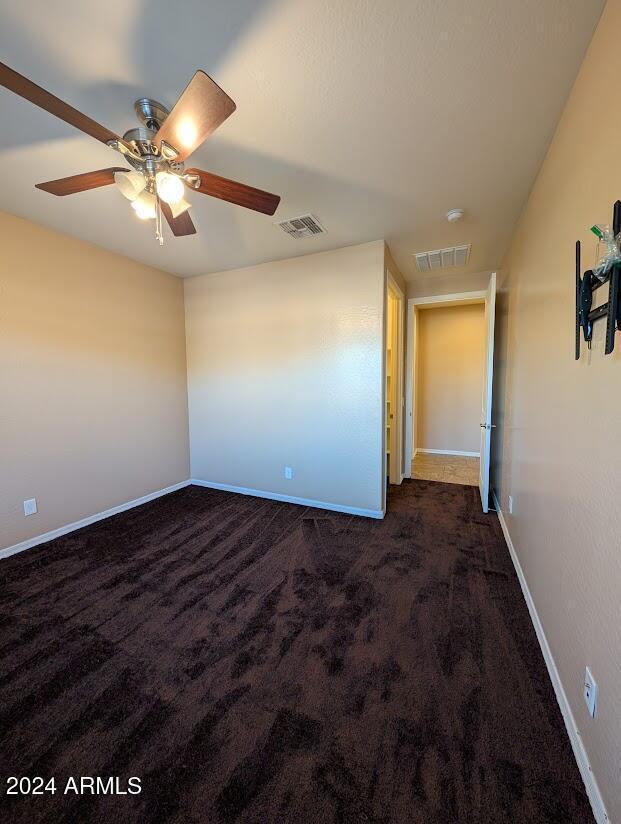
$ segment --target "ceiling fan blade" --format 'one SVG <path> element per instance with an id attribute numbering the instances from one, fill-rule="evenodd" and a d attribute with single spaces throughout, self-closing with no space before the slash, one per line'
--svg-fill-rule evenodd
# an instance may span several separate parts
<path id="1" fill-rule="evenodd" d="M 111 140 L 120 140 L 119 136 L 71 106 L 4 64 L 0 62 L 0 84 L 16 94 L 26 99 L 85 133 L 106 144 Z"/>
<path id="2" fill-rule="evenodd" d="M 272 194 L 232 180 L 195 168 L 185 170 L 187 174 L 199 176 L 200 182 L 196 190 L 204 194 L 210 195 L 244 207 L 270 215 L 274 214 L 280 202 L 280 196 Z"/>
<path id="3" fill-rule="evenodd" d="M 76 175 L 38 184 L 34 187 L 58 196 L 64 196 L 108 185 L 114 183 L 114 174 L 117 172 L 126 172 L 130 170 L 119 167 L 111 167 L 113 168 L 104 169 Z"/>
<path id="4" fill-rule="evenodd" d="M 173 215 L 169 205 L 165 202 L 160 200 L 160 205 L 163 213 L 173 233 L 177 237 L 196 234 L 196 229 L 190 216 L 187 210 L 175 218 Z"/>
<path id="5" fill-rule="evenodd" d="M 154 138 L 154 143 L 159 147 L 163 140 L 178 152 L 177 160 L 183 161 L 198 148 L 198 146 L 236 110 L 236 104 L 204 71 L 198 70 L 177 101 L 175 105 Z"/>

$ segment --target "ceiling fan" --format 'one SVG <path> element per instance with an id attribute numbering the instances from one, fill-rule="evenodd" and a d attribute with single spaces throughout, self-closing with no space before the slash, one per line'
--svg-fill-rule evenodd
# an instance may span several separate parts
<path id="1" fill-rule="evenodd" d="M 171 110 L 148 97 L 137 100 L 134 108 L 141 126 L 125 132 L 122 138 L 4 64 L 0 62 L 0 81 L 1 85 L 119 152 L 132 168 L 112 167 L 38 184 L 35 187 L 60 197 L 116 183 L 140 219 L 156 219 L 156 238 L 163 244 L 162 213 L 176 237 L 195 234 L 196 230 L 188 211 L 191 204 L 184 197 L 187 188 L 272 216 L 281 200 L 279 196 L 227 179 L 197 168 L 184 168 L 185 160 L 237 109 L 234 102 L 204 71 L 198 70 Z"/>

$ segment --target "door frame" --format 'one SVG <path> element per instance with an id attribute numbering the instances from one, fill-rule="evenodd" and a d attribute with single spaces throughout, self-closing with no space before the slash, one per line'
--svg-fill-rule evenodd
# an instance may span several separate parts
<path id="1" fill-rule="evenodd" d="M 397 303 L 397 308 L 394 327 L 394 338 L 396 345 L 393 349 L 393 379 L 395 383 L 395 406 L 393 422 L 395 429 L 395 440 L 396 447 L 394 457 L 391 453 L 391 465 L 393 470 L 391 483 L 400 484 L 405 476 L 404 471 L 403 424 L 403 412 L 405 403 L 404 392 L 404 324 L 405 294 L 387 266 L 385 270 L 386 281 L 385 285 L 384 316 L 383 390 L 382 394 L 383 400 L 382 429 L 384 510 L 386 505 L 387 466 L 386 445 L 386 380 L 385 369 L 387 342 L 386 336 L 387 324 L 386 314 L 388 310 L 388 291 L 392 291 Z"/>
<path id="2" fill-rule="evenodd" d="M 411 466 L 414 455 L 414 446 L 416 442 L 416 394 L 418 371 L 418 312 L 420 307 L 432 308 L 441 306 L 464 305 L 485 302 L 487 290 L 474 290 L 468 292 L 454 293 L 416 298 L 409 298 L 407 302 L 406 337 L 406 363 L 405 416 L 406 425 L 404 457 L 404 477 L 411 478 Z"/>
<path id="3" fill-rule="evenodd" d="M 485 301 L 485 337 L 486 343 L 484 381 L 482 393 L 480 457 L 479 478 L 479 487 L 481 496 L 483 512 L 487 513 L 489 508 L 490 471 L 491 457 L 491 431 L 494 425 L 491 423 L 492 417 L 494 356 L 495 316 L 497 281 L 496 272 L 491 274 Z"/>

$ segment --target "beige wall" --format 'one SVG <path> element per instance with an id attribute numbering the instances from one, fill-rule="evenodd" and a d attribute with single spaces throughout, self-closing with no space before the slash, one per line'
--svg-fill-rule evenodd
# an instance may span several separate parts
<path id="1" fill-rule="evenodd" d="M 414 279 L 407 284 L 407 298 L 416 298 L 432 296 L 436 296 L 475 291 L 485 291 L 489 284 L 491 271 L 465 274 L 458 269 L 443 272 L 434 272 L 428 275 L 416 274 Z"/>
<path id="2" fill-rule="evenodd" d="M 613 202 L 621 196 L 619 165 L 621 110 L 614 102 L 616 79 L 621 76 L 621 51 L 617 40 L 621 26 L 621 2 L 608 3 L 522 217 L 505 264 L 499 304 L 494 417 L 499 427 L 495 441 L 493 481 L 519 558 L 611 820 L 621 822 L 621 404 L 621 334 L 617 333 L 615 354 L 604 356 L 602 320 L 597 327 L 591 353 L 583 344 L 581 361 L 574 362 L 574 243 L 583 241 L 585 269 L 593 264 L 595 245 L 589 226 L 610 222 Z M 585 664 L 590 667 L 599 686 L 598 714 L 594 720 L 589 717 L 581 694 Z M 514 515 L 507 514 L 507 496 L 513 495 Z"/>
<path id="3" fill-rule="evenodd" d="M 480 436 L 481 403 L 484 365 L 484 304 L 473 304 L 418 310 L 418 344 L 416 405 L 417 423 L 416 428 L 417 448 L 453 451 L 479 452 Z"/>
<path id="4" fill-rule="evenodd" d="M 190 430 L 192 478 L 368 510 L 382 510 L 382 417 L 384 272 L 384 243 L 377 242 L 185 280 Z M 284 479 L 284 466 L 294 467 L 294 480 Z"/>
<path id="5" fill-rule="evenodd" d="M 0 211 L 0 547 L 6 547 L 188 478 L 189 472 L 183 294 L 182 280 Z M 23 517 L 23 500 L 36 496 L 39 514 Z"/>

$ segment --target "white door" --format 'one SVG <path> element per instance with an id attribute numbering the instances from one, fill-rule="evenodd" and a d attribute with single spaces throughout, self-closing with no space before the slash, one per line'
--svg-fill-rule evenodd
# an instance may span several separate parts
<path id="1" fill-rule="evenodd" d="M 496 285 L 496 274 L 492 273 L 486 295 L 485 302 L 485 356 L 481 419 L 480 426 L 480 470 L 479 483 L 483 512 L 487 513 L 489 508 L 489 486 L 491 433 L 492 427 L 491 419 L 492 403 L 495 313 Z"/>

